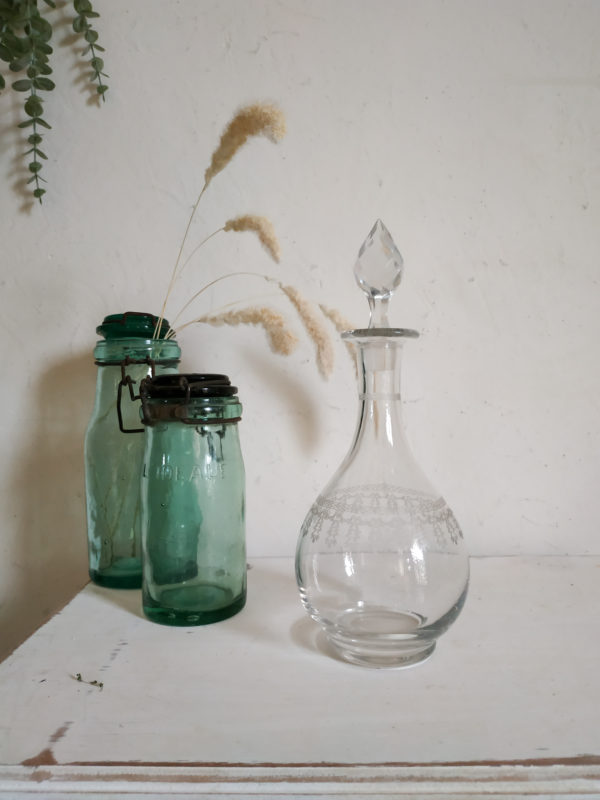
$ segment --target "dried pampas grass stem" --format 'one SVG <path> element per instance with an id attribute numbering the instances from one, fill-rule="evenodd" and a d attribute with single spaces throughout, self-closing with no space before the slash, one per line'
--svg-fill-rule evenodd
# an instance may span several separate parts
<path id="1" fill-rule="evenodd" d="M 229 123 L 221 136 L 220 142 L 212 157 L 211 162 L 205 173 L 205 189 L 214 177 L 227 166 L 234 156 L 250 137 L 257 136 L 264 136 L 275 142 L 281 141 L 286 132 L 285 117 L 278 107 L 268 104 L 254 104 L 241 108 Z"/>
<path id="2" fill-rule="evenodd" d="M 237 152 L 253 136 L 264 136 L 274 142 L 280 141 L 286 133 L 285 115 L 276 105 L 258 103 L 244 107 L 236 113 L 223 132 L 218 146 L 212 155 L 211 162 L 204 175 L 205 181 L 190 214 L 168 286 L 167 291 L 153 335 L 157 336 L 163 321 L 168 300 L 178 274 L 179 267 L 192 223 L 202 197 L 212 179 L 227 166 Z M 261 240 L 276 261 L 279 260 L 279 248 L 273 235 L 266 237 L 266 241 Z M 224 228 L 220 228 L 208 237 L 202 244 Z M 276 245 L 271 251 L 274 239 Z M 260 231 L 254 228 L 260 235 Z"/>
<path id="3" fill-rule="evenodd" d="M 324 316 L 332 322 L 336 330 L 340 333 L 354 329 L 356 326 L 352 325 L 337 309 L 332 309 L 322 304 L 318 304 Z"/>
<path id="4" fill-rule="evenodd" d="M 295 307 L 309 335 L 315 344 L 316 350 L 317 364 L 319 371 L 325 379 L 329 376 L 333 368 L 334 355 L 331 340 L 320 320 L 310 305 L 302 296 L 294 286 L 285 286 L 279 283 L 281 289 Z"/>
<path id="5" fill-rule="evenodd" d="M 332 322 L 338 333 L 342 333 L 353 329 L 356 327 L 345 318 L 337 309 L 332 309 L 322 304 L 318 304 L 324 316 Z M 344 343 L 354 365 L 355 373 L 357 373 L 356 355 L 354 347 L 351 341 L 345 341 Z"/>
<path id="6" fill-rule="evenodd" d="M 186 325 L 176 328 L 176 323 L 186 309 L 201 295 L 209 289 L 222 281 L 232 278 L 242 276 L 249 276 L 258 277 L 269 282 L 278 283 L 276 280 L 266 275 L 249 271 L 237 271 L 220 276 L 206 284 L 191 297 L 180 310 L 174 318 L 166 335 L 170 337 L 174 335 L 177 331 L 182 329 Z"/>
<path id="7" fill-rule="evenodd" d="M 297 338 L 286 326 L 285 318 L 280 314 L 267 307 L 249 307 L 249 308 L 217 314 L 210 314 L 199 317 L 183 325 L 179 330 L 195 323 L 203 323 L 215 326 L 248 324 L 261 326 L 267 334 L 270 346 L 273 352 L 283 355 L 289 355 L 295 348 L 298 342 Z"/>
<path id="8" fill-rule="evenodd" d="M 261 243 L 276 263 L 279 263 L 280 255 L 280 248 L 272 223 L 265 216 L 245 215 L 228 220 L 223 229 L 225 231 L 251 231 L 256 233 Z"/>

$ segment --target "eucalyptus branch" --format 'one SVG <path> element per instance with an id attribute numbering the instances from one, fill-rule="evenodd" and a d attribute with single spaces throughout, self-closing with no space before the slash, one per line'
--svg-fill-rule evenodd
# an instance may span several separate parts
<path id="1" fill-rule="evenodd" d="M 27 119 L 19 124 L 19 128 L 32 128 L 27 140 L 30 147 L 24 154 L 31 157 L 27 168 L 31 175 L 27 183 L 34 183 L 33 196 L 41 202 L 46 190 L 40 186 L 42 163 L 47 157 L 40 147 L 44 139 L 40 128 L 51 129 L 50 125 L 43 117 L 43 96 L 39 93 L 52 91 L 55 87 L 54 81 L 49 78 L 53 71 L 49 64 L 49 57 L 53 52 L 50 42 L 53 32 L 52 24 L 41 15 L 37 0 L 0 0 L 0 60 L 8 64 L 10 73 L 26 72 L 26 76 L 12 82 L 11 87 L 14 91 L 28 93 L 23 106 Z M 76 15 L 73 25 L 75 31 L 82 34 L 87 44 L 83 54 L 91 53 L 92 80 L 99 82 L 96 90 L 103 99 L 108 88 L 102 81 L 104 62 L 96 53 L 104 49 L 97 43 L 98 35 L 88 21 L 99 16 L 93 9 L 90 0 L 72 0 Z M 51 9 L 57 8 L 54 0 L 43 0 L 44 4 Z M 0 74 L 0 91 L 6 87 L 6 79 Z"/>
<path id="2" fill-rule="evenodd" d="M 46 160 L 47 156 L 39 147 L 43 140 L 39 128 L 52 128 L 43 117 L 43 100 L 38 91 L 50 91 L 56 87 L 54 83 L 48 76 L 53 72 L 48 62 L 49 56 L 53 51 L 49 43 L 52 36 L 52 26 L 41 16 L 34 0 L 27 0 L 15 6 L 12 24 L 6 16 L 1 38 L 3 47 L 0 51 L 0 58 L 9 62 L 9 68 L 13 73 L 26 69 L 27 78 L 17 80 L 12 83 L 13 91 L 29 93 L 24 104 L 24 110 L 29 119 L 19 124 L 19 128 L 31 127 L 32 131 L 27 140 L 32 147 L 24 153 L 32 156 L 27 168 L 31 175 L 27 183 L 34 183 L 33 196 L 40 201 L 45 191 L 40 185 L 42 164 L 40 159 Z M 16 31 L 22 31 L 23 36 L 17 36 Z"/>
<path id="3" fill-rule="evenodd" d="M 77 34 L 82 34 L 84 39 L 87 44 L 85 48 L 82 52 L 82 56 L 92 54 L 89 63 L 92 70 L 91 82 L 95 81 L 99 84 L 96 88 L 97 94 L 101 96 L 103 101 L 105 100 L 104 95 L 108 89 L 107 85 L 103 83 L 102 77 L 110 77 L 103 72 L 104 66 L 104 62 L 102 58 L 97 55 L 97 52 L 104 52 L 105 48 L 98 44 L 98 33 L 93 28 L 89 21 L 90 19 L 99 17 L 99 14 L 93 10 L 90 0 L 74 0 L 73 5 L 77 15 L 73 22 L 73 29 Z"/>

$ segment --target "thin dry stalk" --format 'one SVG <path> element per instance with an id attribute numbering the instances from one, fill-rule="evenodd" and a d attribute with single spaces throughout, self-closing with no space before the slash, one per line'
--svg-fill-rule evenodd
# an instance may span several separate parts
<path id="1" fill-rule="evenodd" d="M 175 324 L 187 308 L 201 295 L 216 284 L 233 277 L 244 276 L 249 276 L 258 277 L 266 281 L 278 284 L 276 280 L 260 273 L 256 273 L 249 271 L 237 271 L 220 276 L 206 284 L 191 297 L 180 310 L 175 317 L 167 333 L 167 337 L 171 338 L 175 331 Z M 176 329 L 180 330 L 181 328 Z"/>
<path id="2" fill-rule="evenodd" d="M 250 137 L 257 136 L 265 136 L 275 143 L 281 140 L 286 132 L 285 118 L 282 111 L 276 106 L 267 104 L 255 104 L 241 108 L 227 126 L 222 135 L 218 146 L 212 156 L 211 162 L 205 173 L 205 189 L 214 177 L 228 165 L 234 156 Z"/>
<path id="3" fill-rule="evenodd" d="M 256 233 L 261 243 L 276 263 L 279 263 L 280 255 L 280 247 L 272 224 L 268 218 L 262 216 L 252 215 L 244 215 L 228 220 L 223 229 L 225 231 L 251 231 Z"/>
<path id="4" fill-rule="evenodd" d="M 239 149 L 253 136 L 265 136 L 275 143 L 281 140 L 286 132 L 285 116 L 278 107 L 268 104 L 254 104 L 242 108 L 234 116 L 221 136 L 220 143 L 212 155 L 211 162 L 205 173 L 205 181 L 193 207 L 183 236 L 162 307 L 153 335 L 157 336 L 163 321 L 168 300 L 178 273 L 178 269 L 193 220 L 202 197 L 212 179 L 227 166 Z M 212 236 L 220 231 L 216 231 Z"/>
<path id="5" fill-rule="evenodd" d="M 322 376 L 326 378 L 330 375 L 333 368 L 334 354 L 330 338 L 320 320 L 309 304 L 293 286 L 285 286 L 280 283 L 279 285 L 296 309 L 305 328 L 316 347 L 317 366 Z"/>
<path id="6" fill-rule="evenodd" d="M 194 323 L 203 323 L 218 326 L 226 325 L 235 326 L 242 324 L 258 325 L 264 329 L 268 337 L 270 348 L 276 353 L 283 355 L 289 355 L 295 348 L 298 342 L 297 338 L 286 326 L 286 320 L 282 315 L 267 307 L 249 307 L 249 308 L 217 314 L 208 314 L 197 318 L 183 325 L 177 329 L 176 333 Z"/>

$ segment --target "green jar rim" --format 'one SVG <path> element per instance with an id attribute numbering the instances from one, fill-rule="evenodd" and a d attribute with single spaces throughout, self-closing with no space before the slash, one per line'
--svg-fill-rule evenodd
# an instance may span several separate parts
<path id="1" fill-rule="evenodd" d="M 153 336 L 160 317 L 149 313 L 128 311 L 126 312 L 107 315 L 101 324 L 96 328 L 96 332 L 107 340 L 126 338 L 163 339 L 170 328 L 169 321 L 163 318 L 157 336 Z"/>
<path id="2" fill-rule="evenodd" d="M 126 338 L 117 338 L 97 341 L 94 351 L 95 364 L 100 367 L 117 366 L 146 363 L 164 366 L 175 366 L 179 363 L 181 352 L 177 341 L 173 339 L 149 339 L 138 337 L 130 337 Z"/>
<path id="3" fill-rule="evenodd" d="M 179 374 L 163 375 L 147 378 L 142 381 L 140 392 L 143 399 L 171 400 L 186 403 L 195 398 L 206 398 L 229 397 L 236 395 L 238 390 L 236 386 L 232 386 L 228 375 L 217 374 L 181 373 Z"/>
<path id="4" fill-rule="evenodd" d="M 242 406 L 237 395 L 237 387 L 231 385 L 228 376 L 220 374 L 208 374 L 188 373 L 147 377 L 140 383 L 141 417 L 144 424 L 150 426 L 163 422 L 172 422 L 193 425 L 237 423 L 241 418 Z"/>

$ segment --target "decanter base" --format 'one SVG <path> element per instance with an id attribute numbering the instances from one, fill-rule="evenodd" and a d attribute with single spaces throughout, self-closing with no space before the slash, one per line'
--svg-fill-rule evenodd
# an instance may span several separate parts
<path id="1" fill-rule="evenodd" d="M 425 638 L 419 635 L 420 616 L 414 614 L 374 608 L 369 610 L 363 608 L 349 610 L 339 617 L 334 627 L 325 629 L 328 640 L 343 659 L 356 665 L 379 669 L 394 669 L 412 666 L 424 661 L 435 651 L 436 642 L 429 636 Z"/>

